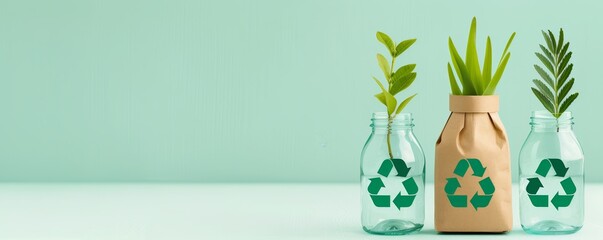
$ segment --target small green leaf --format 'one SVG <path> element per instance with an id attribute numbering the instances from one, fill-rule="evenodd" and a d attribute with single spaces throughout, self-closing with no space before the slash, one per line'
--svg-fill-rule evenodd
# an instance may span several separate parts
<path id="1" fill-rule="evenodd" d="M 578 97 L 579 93 L 573 93 L 564 101 L 563 102 L 561 105 L 559 113 L 560 114 L 564 113 L 574 100 Z"/>
<path id="2" fill-rule="evenodd" d="M 384 87 L 384 85 L 379 81 L 381 80 L 379 80 L 375 77 L 373 77 L 374 80 L 378 85 L 382 91 L 387 91 Z"/>
<path id="3" fill-rule="evenodd" d="M 534 65 L 534 67 L 539 74 L 545 81 L 548 84 L 553 88 L 555 88 L 555 84 L 551 77 L 539 66 L 538 65 Z"/>
<path id="4" fill-rule="evenodd" d="M 388 111 L 388 115 L 390 115 L 393 113 L 394 113 L 397 103 L 397 102 L 396 98 L 391 95 L 390 93 L 386 92 L 382 93 L 385 95 L 387 106 Z"/>
<path id="5" fill-rule="evenodd" d="M 536 79 L 532 80 L 539 90 L 550 102 L 554 102 L 555 99 L 553 93 L 542 81 Z"/>
<path id="6" fill-rule="evenodd" d="M 450 65 L 450 63 L 448 63 L 448 73 L 450 82 L 451 90 L 453 95 L 462 95 L 462 93 L 458 85 L 454 76 L 454 74 Z"/>
<path id="7" fill-rule="evenodd" d="M 415 43 L 416 39 L 409 39 L 401 42 L 396 46 L 395 50 L 395 54 L 396 58 L 398 56 L 408 49 L 411 45 Z"/>
<path id="8" fill-rule="evenodd" d="M 560 62 L 557 73 L 559 74 L 564 71 L 572 55 L 572 52 L 570 52 L 561 60 L 561 64 Z"/>
<path id="9" fill-rule="evenodd" d="M 387 81 L 390 82 L 391 76 L 391 70 L 388 62 L 384 56 L 380 54 L 377 54 L 377 57 L 378 63 L 385 76 Z"/>
<path id="10" fill-rule="evenodd" d="M 539 45 L 542 51 L 547 57 L 550 62 L 553 63 L 555 62 L 554 57 L 553 58 L 552 53 L 541 44 Z"/>
<path id="11" fill-rule="evenodd" d="M 386 103 L 385 94 L 384 96 L 383 92 L 379 93 L 374 95 L 380 102 L 386 106 L 387 106 L 387 101 Z"/>
<path id="12" fill-rule="evenodd" d="M 517 33 L 513 32 L 509 39 L 508 40 L 508 41 L 501 56 L 501 59 L 499 61 L 499 66 L 500 66 L 502 62 L 504 57 L 505 57 L 512 42 L 516 34 Z"/>
<path id="13" fill-rule="evenodd" d="M 555 54 L 554 48 L 550 38 L 548 34 L 544 31 L 541 31 L 549 50 L 554 54 Z"/>
<path id="14" fill-rule="evenodd" d="M 564 37 L 563 29 L 561 28 L 560 28 L 558 44 L 557 45 L 557 52 L 560 53 L 563 45 Z"/>
<path id="15" fill-rule="evenodd" d="M 377 79 L 378 78 L 373 77 L 374 81 L 378 84 L 379 88 L 383 91 L 380 93 L 375 95 L 376 98 L 386 106 L 387 106 L 386 98 L 384 94 L 383 93 L 385 89 L 381 82 Z"/>
<path id="16" fill-rule="evenodd" d="M 555 113 L 555 111 L 552 103 L 540 92 L 535 88 L 531 87 L 533 88 L 531 88 L 534 94 L 540 101 L 543 105 L 550 113 L 554 115 Z"/>
<path id="17" fill-rule="evenodd" d="M 548 31 L 549 35 L 552 45 L 553 45 L 551 49 L 556 54 L 560 53 L 559 52 L 556 45 L 556 41 L 554 36 L 552 32 L 549 29 Z"/>
<path id="18" fill-rule="evenodd" d="M 482 85 L 486 87 L 489 85 L 492 75 L 491 71 L 492 65 L 492 50 L 490 37 L 487 37 L 486 48 L 485 53 L 483 70 L 482 75 L 482 81 L 483 81 Z"/>
<path id="19" fill-rule="evenodd" d="M 393 82 L 391 87 L 390 92 L 394 96 L 401 91 L 406 89 L 407 88 L 412 84 L 416 77 L 416 74 L 417 73 L 414 72 L 404 75 L 397 79 L 394 78 L 392 82 Z"/>
<path id="20" fill-rule="evenodd" d="M 495 92 L 497 85 L 500 80 L 502 76 L 507 63 L 511 55 L 511 53 L 507 53 L 503 60 L 499 65 L 492 79 L 484 92 L 484 95 L 491 95 Z"/>
<path id="21" fill-rule="evenodd" d="M 406 75 L 412 72 L 416 66 L 416 64 L 409 64 L 401 67 L 394 73 L 393 78 L 395 79 L 399 79 L 401 76 Z"/>
<path id="22" fill-rule="evenodd" d="M 535 54 L 545 66 L 551 73 L 554 73 L 555 71 L 552 63 L 543 55 L 537 52 Z"/>
<path id="23" fill-rule="evenodd" d="M 382 32 L 377 32 L 376 36 L 378 40 L 379 41 L 386 46 L 386 47 L 389 51 L 392 57 L 393 56 L 396 54 L 396 51 L 394 43 L 390 37 L 386 34 Z"/>
<path id="24" fill-rule="evenodd" d="M 382 93 L 385 99 L 385 103 L 387 107 L 388 111 L 388 115 L 391 115 L 395 110 L 397 103 L 396 99 L 387 91 L 379 80 L 374 77 L 373 78 L 382 90 Z"/>
<path id="25" fill-rule="evenodd" d="M 470 80 L 475 88 L 477 96 L 483 94 L 484 87 L 482 84 L 480 69 L 477 52 L 476 41 L 476 18 L 474 17 L 471 24 L 470 31 L 467 43 L 466 56 L 466 64 Z"/>
<path id="26" fill-rule="evenodd" d="M 569 80 L 567 84 L 563 85 L 559 93 L 558 100 L 560 103 L 565 98 L 571 89 L 574 83 L 575 78 L 573 78 Z"/>
<path id="27" fill-rule="evenodd" d="M 565 82 L 568 78 L 571 73 L 571 72 L 573 68 L 573 64 L 570 64 L 563 72 L 560 76 L 558 80 L 558 84 L 557 88 L 560 88 Z"/>
<path id="28" fill-rule="evenodd" d="M 570 43 L 568 41 L 563 47 L 558 57 L 559 59 L 563 59 L 566 55 L 566 53 L 569 47 Z"/>
<path id="29" fill-rule="evenodd" d="M 396 111 L 396 115 L 400 113 L 406 106 L 417 94 L 415 94 L 411 96 L 402 101 L 398 107 Z"/>

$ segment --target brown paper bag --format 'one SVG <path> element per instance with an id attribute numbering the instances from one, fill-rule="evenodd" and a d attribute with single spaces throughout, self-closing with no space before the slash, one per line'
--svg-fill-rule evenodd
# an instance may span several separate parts
<path id="1" fill-rule="evenodd" d="M 498 96 L 466 96 L 450 95 L 450 108 L 451 114 L 436 144 L 435 167 L 435 229 L 440 232 L 504 232 L 512 229 L 512 205 L 510 163 L 510 156 L 507 135 L 498 114 Z"/>

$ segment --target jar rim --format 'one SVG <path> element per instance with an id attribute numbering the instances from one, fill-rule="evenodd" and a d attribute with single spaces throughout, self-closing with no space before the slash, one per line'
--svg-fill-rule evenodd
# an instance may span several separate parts
<path id="1" fill-rule="evenodd" d="M 567 111 L 561 114 L 559 118 L 555 118 L 549 111 L 545 110 L 540 110 L 534 111 L 532 113 L 530 125 L 535 129 L 556 129 L 565 128 L 563 129 L 571 128 L 574 123 L 573 118 L 571 112 Z"/>
<path id="2" fill-rule="evenodd" d="M 394 121 L 395 120 L 401 120 L 399 121 L 408 120 L 413 120 L 412 117 L 412 113 L 409 113 L 403 112 L 395 115 Z M 389 116 L 386 112 L 375 112 L 373 113 L 372 114 L 372 119 L 375 120 L 387 120 Z"/>
<path id="3" fill-rule="evenodd" d="M 535 110 L 537 111 L 533 111 L 532 114 L 531 118 L 533 119 L 546 120 L 572 120 L 573 118 L 571 111 L 566 111 L 562 113 L 559 117 L 560 118 L 555 118 L 549 111 L 545 110 Z"/>
<path id="4" fill-rule="evenodd" d="M 414 126 L 413 122 L 412 113 L 401 113 L 396 115 L 394 119 L 390 123 L 389 115 L 385 112 L 373 112 L 371 120 L 372 122 L 370 126 L 374 128 L 380 128 L 390 126 L 396 128 L 411 128 Z"/>

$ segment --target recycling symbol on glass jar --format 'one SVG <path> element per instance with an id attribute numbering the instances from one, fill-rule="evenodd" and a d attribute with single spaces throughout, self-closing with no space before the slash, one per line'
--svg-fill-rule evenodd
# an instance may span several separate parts
<path id="1" fill-rule="evenodd" d="M 483 194 L 481 194 L 477 190 L 469 201 L 476 211 L 480 208 L 483 208 L 488 206 L 495 190 L 495 186 L 489 177 L 483 178 L 486 168 L 482 164 L 480 160 L 475 158 L 460 159 L 454 170 L 454 174 L 459 177 L 464 178 L 470 166 L 474 174 L 468 177 L 474 177 L 481 178 L 479 184 Z M 456 195 L 456 190 L 461 187 L 460 183 L 457 177 L 453 177 L 451 178 L 447 178 L 447 182 L 444 189 L 447 194 L 448 199 L 453 208 L 466 208 L 468 205 L 468 195 Z"/>
<path id="2" fill-rule="evenodd" d="M 548 158 L 542 160 L 536 170 L 536 173 L 546 179 L 547 175 L 552 166 L 555 173 L 555 175 L 548 178 L 566 178 L 559 182 L 565 194 L 560 194 L 559 190 L 551 199 L 550 202 L 558 211 L 560 207 L 567 207 L 571 204 L 574 194 L 576 191 L 576 187 L 571 177 L 565 177 L 570 167 L 566 167 L 561 159 L 553 158 Z M 531 202 L 534 207 L 549 207 L 549 195 L 541 195 L 537 194 L 540 188 L 544 188 L 544 187 L 538 176 L 533 178 L 528 178 L 528 183 L 526 189 Z"/>
<path id="3" fill-rule="evenodd" d="M 393 168 L 397 173 L 392 177 L 399 177 L 406 178 L 412 167 L 408 167 L 406 163 L 401 159 L 385 159 L 379 168 L 378 173 L 380 177 L 370 178 L 370 182 L 368 186 L 368 190 L 372 201 L 376 207 L 390 207 L 392 202 L 399 210 L 402 208 L 411 207 L 418 192 L 418 186 L 413 177 L 407 179 L 401 182 L 401 184 L 404 188 L 407 194 L 403 195 L 401 190 L 396 196 L 384 195 L 380 195 L 379 193 L 381 189 L 386 187 L 381 177 L 387 178 L 389 178 Z"/>

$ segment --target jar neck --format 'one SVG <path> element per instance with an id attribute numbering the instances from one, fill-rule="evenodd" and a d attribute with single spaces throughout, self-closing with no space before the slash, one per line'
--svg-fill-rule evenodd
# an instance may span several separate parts
<path id="1" fill-rule="evenodd" d="M 574 122 L 573 123 L 573 118 L 571 112 L 564 112 L 559 118 L 555 118 L 550 112 L 542 110 L 543 111 L 536 111 L 532 112 L 531 120 L 530 124 L 533 132 L 561 132 L 572 131 Z"/>
<path id="2" fill-rule="evenodd" d="M 383 112 L 377 112 L 372 114 L 371 125 L 373 133 L 387 133 L 389 129 L 389 131 L 394 132 L 407 131 L 411 131 L 414 126 L 413 121 L 412 114 L 408 113 L 403 113 L 395 115 L 393 118 L 388 117 L 387 113 Z"/>

